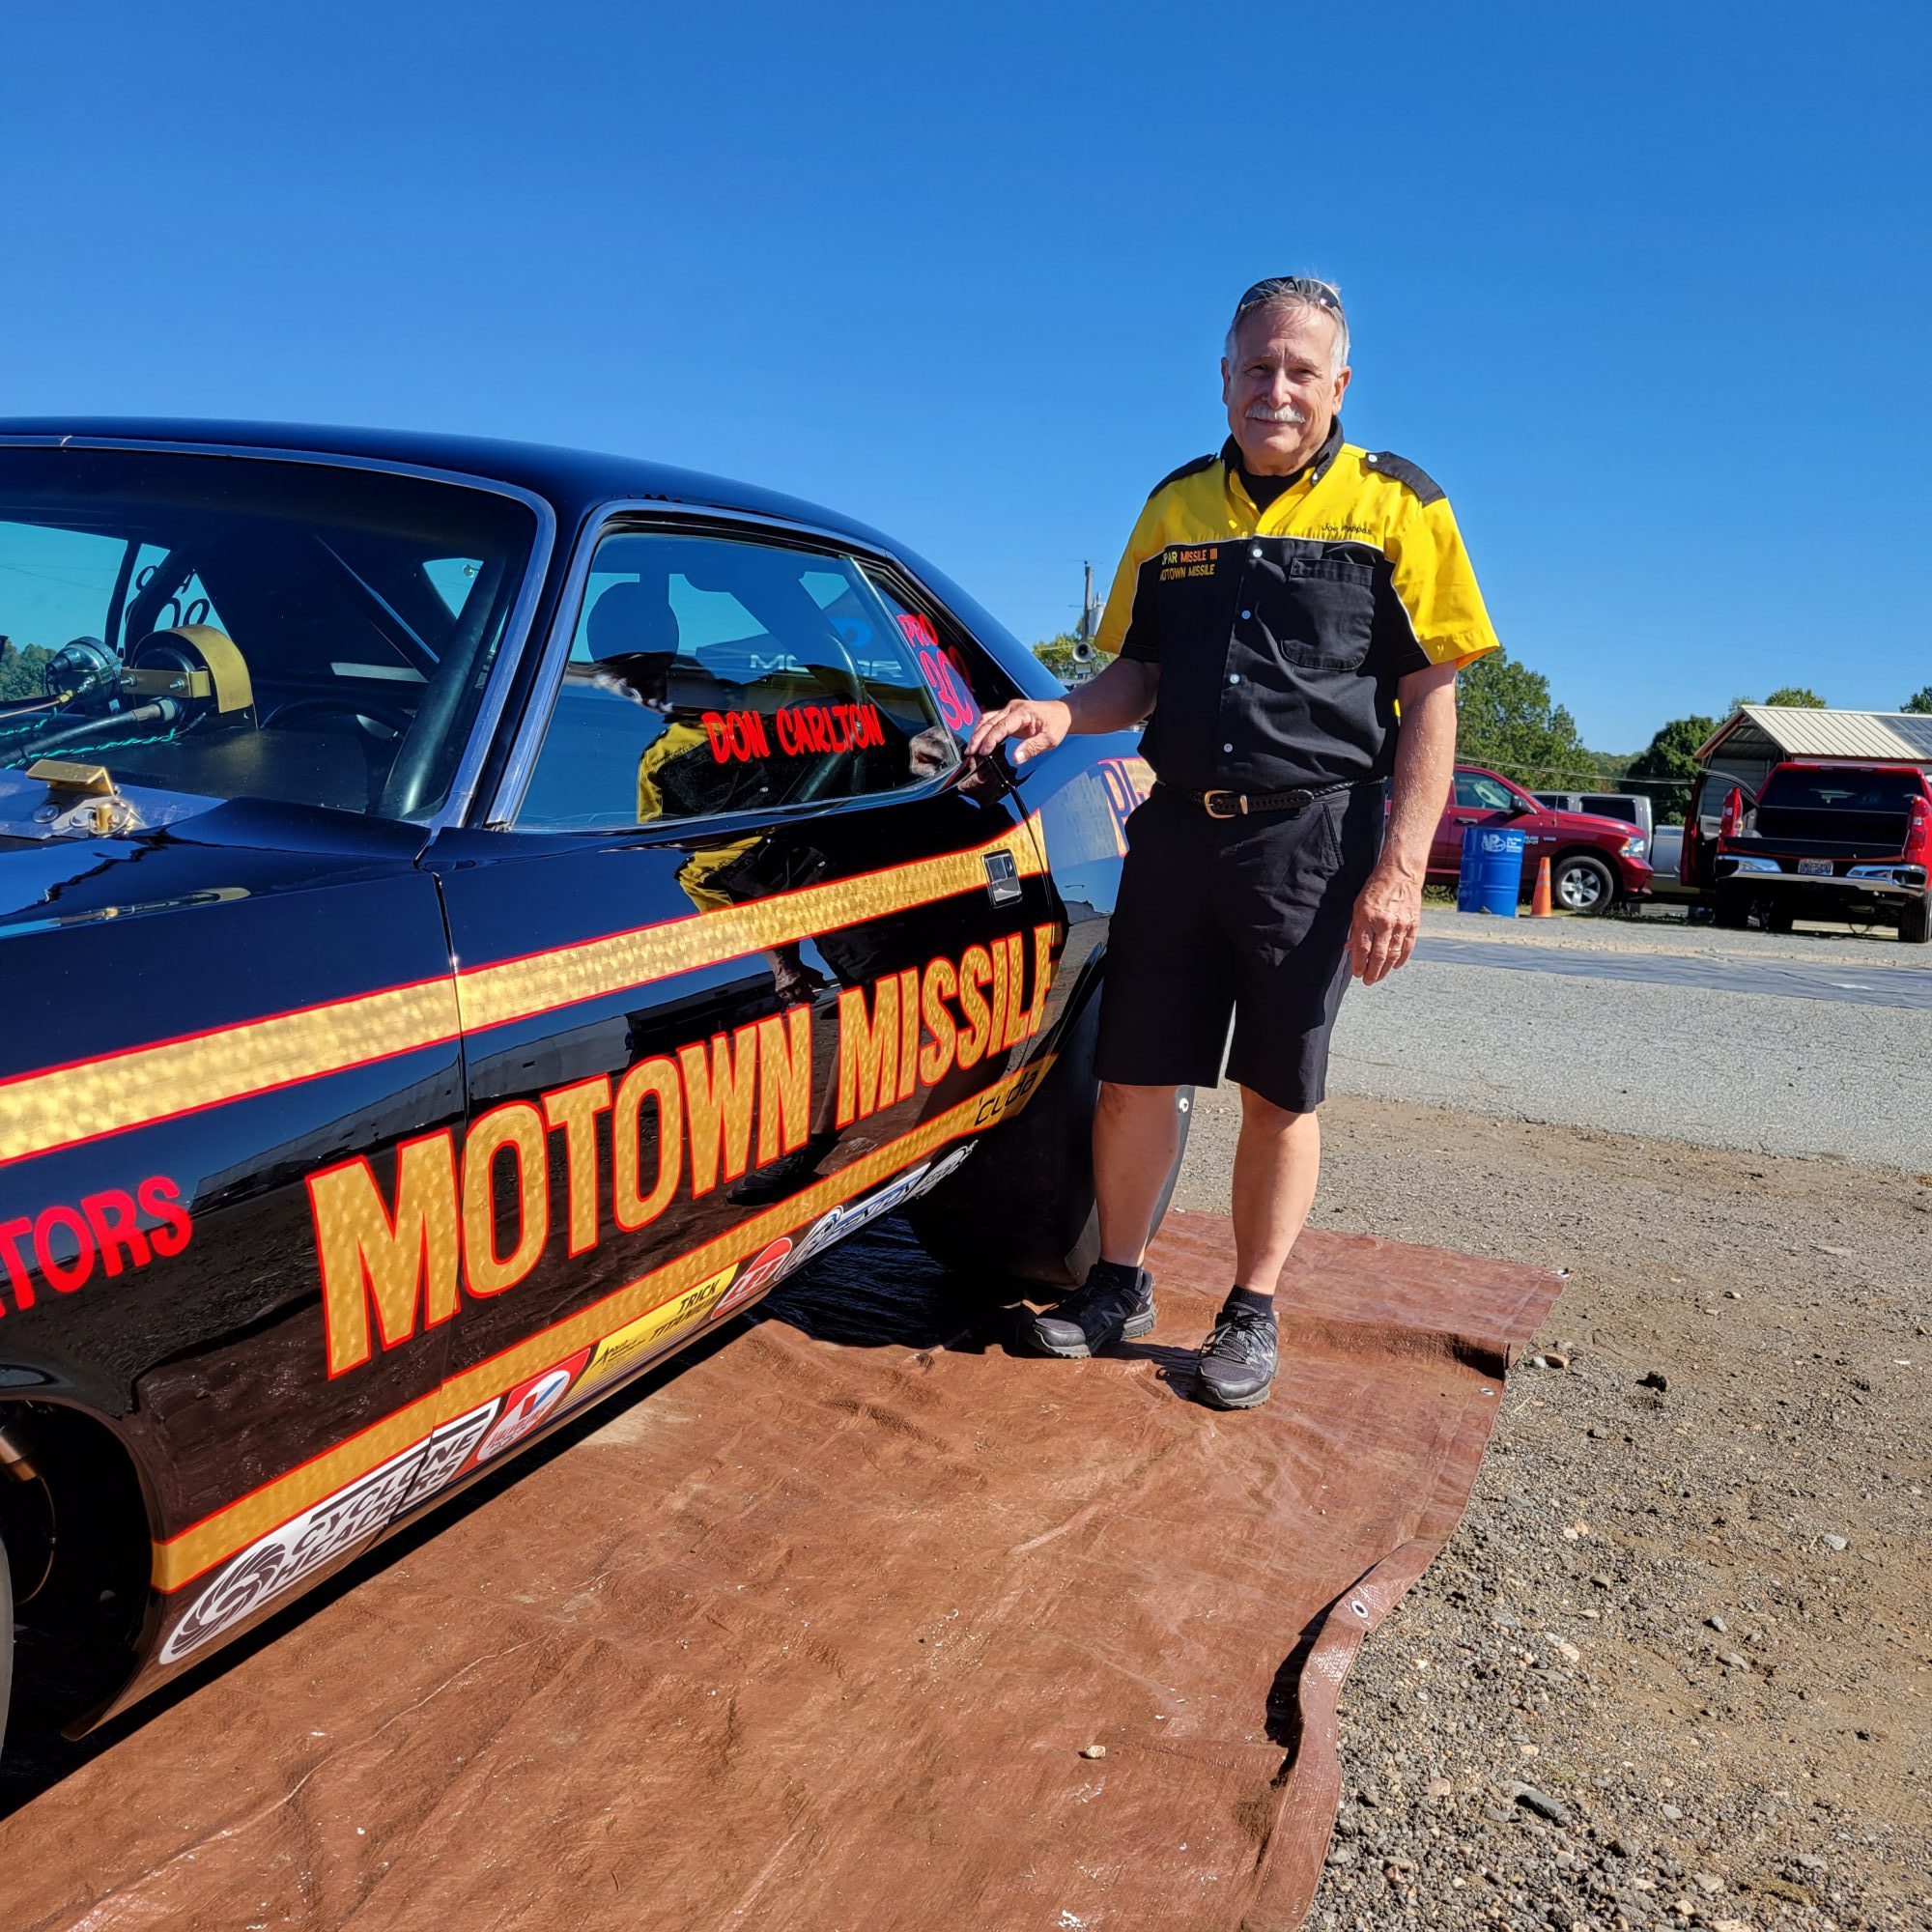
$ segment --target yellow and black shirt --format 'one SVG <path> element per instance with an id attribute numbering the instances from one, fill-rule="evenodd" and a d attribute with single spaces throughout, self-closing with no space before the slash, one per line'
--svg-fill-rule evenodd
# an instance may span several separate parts
<path id="1" fill-rule="evenodd" d="M 1380 778 L 1393 769 L 1397 680 L 1429 665 L 1464 664 L 1498 645 L 1447 498 L 1427 473 L 1402 458 L 1347 444 L 1339 419 L 1312 465 L 1278 490 L 1275 479 L 1254 479 L 1268 502 L 1258 507 L 1233 441 L 1163 478 L 1146 503 L 1115 579 L 1095 643 L 1100 650 L 1158 665 L 1162 678 L 1143 750 L 1160 778 L 1182 788 L 1266 791 Z"/>

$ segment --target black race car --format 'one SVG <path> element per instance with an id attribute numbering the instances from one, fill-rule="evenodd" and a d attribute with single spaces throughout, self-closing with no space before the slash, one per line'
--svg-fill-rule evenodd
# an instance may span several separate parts
<path id="1" fill-rule="evenodd" d="M 1016 775 L 961 753 L 980 707 L 1059 687 L 1027 651 L 942 575 L 880 535 L 806 504 L 709 477 L 617 459 L 444 438 L 205 423 L 0 420 L 0 1721 L 14 1621 L 57 1647 L 75 1729 L 113 1713 L 673 1349 L 733 1315 L 836 1238 L 902 1207 L 932 1252 L 965 1270 L 1073 1280 L 1095 1252 L 1088 1149 L 1095 993 L 1128 815 L 1150 781 L 1129 738 L 1078 740 Z"/>

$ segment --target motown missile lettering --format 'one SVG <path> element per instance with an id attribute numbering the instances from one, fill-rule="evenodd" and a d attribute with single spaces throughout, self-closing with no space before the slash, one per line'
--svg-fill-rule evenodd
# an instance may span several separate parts
<path id="1" fill-rule="evenodd" d="M 626 1235 L 645 1231 L 684 1189 L 695 1200 L 800 1147 L 812 1129 L 812 1012 L 805 1004 L 633 1065 L 620 1078 L 599 1075 L 491 1109 L 463 1131 L 448 1128 L 399 1143 L 388 1188 L 362 1155 L 307 1177 L 321 1281 L 327 1374 L 338 1378 L 454 1317 L 465 1301 L 512 1292 L 534 1268 L 560 1219 L 570 1257 L 595 1249 L 608 1224 Z M 1044 1013 L 1059 925 L 1042 923 L 1033 928 L 1030 1001 L 1026 933 L 1012 933 L 839 992 L 834 1118 L 842 1128 L 1013 1047 L 1037 1032 Z M 561 1137 L 563 1199 L 552 1201 L 551 1136 Z M 515 1208 L 498 1221 L 497 1181 Z"/>

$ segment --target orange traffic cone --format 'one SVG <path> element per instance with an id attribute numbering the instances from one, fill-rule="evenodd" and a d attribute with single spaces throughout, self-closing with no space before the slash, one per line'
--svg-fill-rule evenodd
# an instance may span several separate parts
<path id="1" fill-rule="evenodd" d="M 1550 859 L 1546 855 L 1540 859 L 1531 903 L 1530 911 L 1531 917 L 1548 917 L 1553 915 Z"/>

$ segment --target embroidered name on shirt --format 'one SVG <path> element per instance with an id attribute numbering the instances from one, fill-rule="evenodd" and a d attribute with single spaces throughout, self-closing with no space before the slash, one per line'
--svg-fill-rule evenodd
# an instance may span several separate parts
<path id="1" fill-rule="evenodd" d="M 1219 552 L 1217 546 L 1170 547 L 1163 554 L 1159 581 L 1163 582 L 1192 577 L 1213 576 Z"/>

